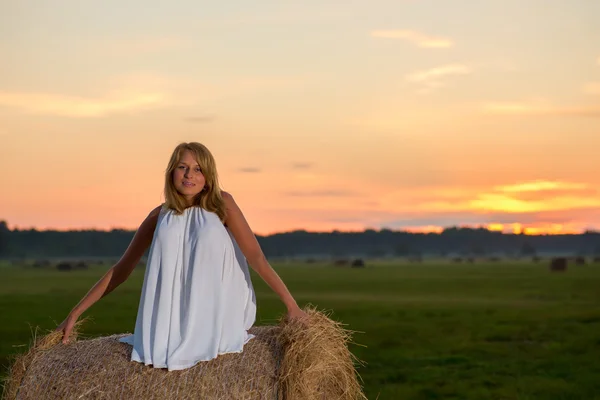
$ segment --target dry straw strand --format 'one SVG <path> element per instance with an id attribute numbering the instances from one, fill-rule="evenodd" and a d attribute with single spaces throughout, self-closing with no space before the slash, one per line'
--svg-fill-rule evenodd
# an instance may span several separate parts
<path id="1" fill-rule="evenodd" d="M 38 329 L 37 326 L 33 333 L 32 342 L 28 351 L 22 354 L 18 354 L 14 356 L 6 378 L 5 379 L 4 388 L 2 396 L 3 399 L 16 399 L 21 383 L 25 376 L 29 367 L 42 352 L 49 350 L 62 341 L 63 335 L 62 331 L 50 330 L 38 340 Z M 80 333 L 82 325 L 87 322 L 90 318 L 85 318 L 76 322 L 68 339 L 72 342 L 76 341 Z"/>
<path id="2" fill-rule="evenodd" d="M 309 316 L 308 321 L 304 322 L 296 320 L 288 321 L 284 319 L 280 322 L 281 328 L 278 339 L 284 351 L 280 369 L 280 396 L 285 399 L 294 400 L 340 399 L 349 400 L 366 399 L 358 380 L 359 376 L 355 369 L 355 365 L 363 363 L 349 351 L 348 345 L 351 341 L 353 331 L 343 328 L 342 324 L 329 318 L 327 314 L 319 311 L 313 306 L 309 304 L 304 309 Z"/>

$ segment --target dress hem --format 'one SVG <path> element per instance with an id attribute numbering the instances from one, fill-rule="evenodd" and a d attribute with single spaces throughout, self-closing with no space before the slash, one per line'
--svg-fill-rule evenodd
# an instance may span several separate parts
<path id="1" fill-rule="evenodd" d="M 256 337 L 255 335 L 249 334 L 247 339 L 242 345 L 242 349 L 220 352 L 216 356 L 209 358 L 202 358 L 191 363 L 187 364 L 169 367 L 170 366 L 162 364 L 160 365 L 155 365 L 151 362 L 147 362 L 141 359 L 137 359 L 132 356 L 129 362 L 136 362 L 142 364 L 146 366 L 152 366 L 153 368 L 166 369 L 170 372 L 171 371 L 182 370 L 190 368 L 202 362 L 205 362 L 213 360 L 222 355 L 238 353 L 242 353 L 245 345 L 252 339 Z M 123 343 L 128 344 L 130 343 L 124 342 L 120 342 Z"/>

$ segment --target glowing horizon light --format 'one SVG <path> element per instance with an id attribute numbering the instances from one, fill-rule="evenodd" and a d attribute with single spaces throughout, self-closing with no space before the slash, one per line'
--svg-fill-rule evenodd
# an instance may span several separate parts
<path id="1" fill-rule="evenodd" d="M 411 233 L 439 233 L 443 232 L 444 228 L 440 226 L 428 225 L 426 226 L 422 226 L 406 227 L 401 230 Z"/>
<path id="2" fill-rule="evenodd" d="M 498 223 L 491 223 L 486 226 L 486 228 L 490 231 L 499 231 L 501 232 L 505 230 L 505 228 L 504 224 Z"/>

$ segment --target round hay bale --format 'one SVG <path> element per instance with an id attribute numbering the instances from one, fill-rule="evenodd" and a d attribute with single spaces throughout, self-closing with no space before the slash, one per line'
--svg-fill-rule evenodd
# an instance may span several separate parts
<path id="1" fill-rule="evenodd" d="M 568 263 L 568 262 L 567 258 L 563 257 L 552 258 L 550 265 L 550 271 L 557 272 L 562 272 L 566 271 Z"/>
<path id="2" fill-rule="evenodd" d="M 55 266 L 60 271 L 71 271 L 73 268 L 71 263 L 67 262 L 61 262 Z"/>
<path id="3" fill-rule="evenodd" d="M 277 325 L 252 327 L 250 332 L 257 336 L 245 345 L 242 352 L 221 355 L 214 359 L 180 371 L 169 371 L 130 361 L 131 346 L 117 340 L 126 334 L 120 334 L 86 340 L 76 340 L 77 332 L 73 333 L 71 344 L 61 344 L 61 332 L 52 332 L 33 344 L 28 353 L 18 356 L 12 366 L 3 397 L 11 400 L 83 398 L 90 399 L 219 399 L 353 399 L 365 399 L 354 365 L 361 362 L 349 352 L 347 345 L 351 338 L 351 333 L 326 315 L 312 308 L 305 308 L 310 318 L 305 322 L 281 318 Z"/>

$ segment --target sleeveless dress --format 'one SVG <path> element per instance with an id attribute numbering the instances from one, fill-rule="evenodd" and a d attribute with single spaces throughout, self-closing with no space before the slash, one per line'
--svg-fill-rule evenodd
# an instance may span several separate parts
<path id="1" fill-rule="evenodd" d="M 244 345 L 255 336 L 247 332 L 255 322 L 256 312 L 256 299 L 246 260 L 230 231 L 223 225 L 217 214 L 205 210 L 200 207 L 189 207 L 180 215 L 176 215 L 172 210 L 163 208 L 159 215 L 148 257 L 134 331 L 132 335 L 122 337 L 119 341 L 133 346 L 131 360 L 171 371 L 189 368 L 201 361 L 208 361 L 222 354 L 242 352 Z"/>

